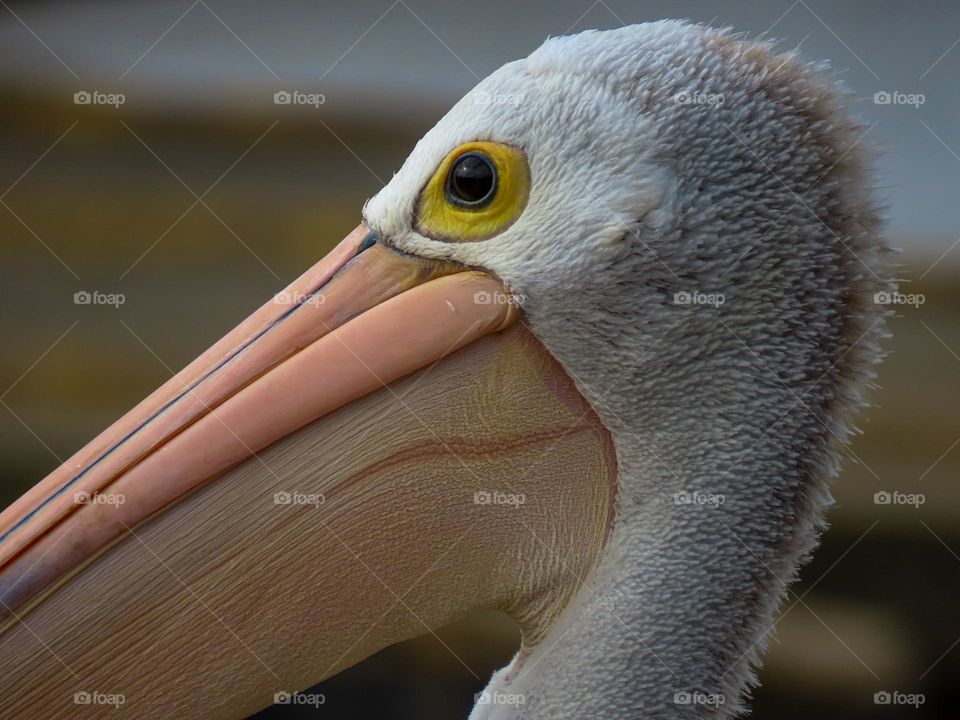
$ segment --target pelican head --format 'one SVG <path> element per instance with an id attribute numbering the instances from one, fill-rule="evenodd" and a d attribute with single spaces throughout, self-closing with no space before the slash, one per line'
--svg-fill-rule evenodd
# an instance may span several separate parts
<path id="1" fill-rule="evenodd" d="M 883 313 L 873 296 L 888 285 L 859 126 L 846 115 L 844 96 L 819 69 L 728 32 L 682 22 L 660 22 L 553 39 L 487 77 L 426 134 L 393 179 L 363 207 L 363 223 L 327 257 L 0 516 L 0 674 L 5 680 L 0 709 L 47 717 L 69 713 L 73 691 L 121 693 L 140 716 L 242 717 L 270 703 L 275 692 L 302 689 L 401 639 L 428 632 L 479 607 L 504 610 L 522 629 L 522 648 L 479 697 L 471 718 L 727 717 L 742 710 L 777 605 L 817 538 L 839 454 L 879 350 Z"/>

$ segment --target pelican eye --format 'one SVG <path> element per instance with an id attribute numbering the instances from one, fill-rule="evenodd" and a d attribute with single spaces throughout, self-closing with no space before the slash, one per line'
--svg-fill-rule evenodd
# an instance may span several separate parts
<path id="1" fill-rule="evenodd" d="M 482 153 L 474 152 L 469 152 L 457 158 L 447 176 L 446 191 L 447 198 L 452 204 L 476 208 L 482 207 L 491 201 L 497 190 L 497 172 L 492 160 Z"/>
<path id="2" fill-rule="evenodd" d="M 525 154 L 519 148 L 502 143 L 476 141 L 462 144 L 447 154 L 421 192 L 415 210 L 415 227 L 418 232 L 431 238 L 453 242 L 467 242 L 487 239 L 505 230 L 522 214 L 527 202 L 530 186 L 530 172 Z"/>

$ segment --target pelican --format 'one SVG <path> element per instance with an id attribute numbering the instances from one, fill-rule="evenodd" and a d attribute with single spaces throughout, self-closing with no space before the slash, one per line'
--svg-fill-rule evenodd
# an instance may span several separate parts
<path id="1" fill-rule="evenodd" d="M 362 222 L 333 251 L 22 497 L 0 519 L 0 717 L 108 717 L 119 705 L 133 717 L 242 718 L 355 664 L 380 649 L 488 607 L 508 613 L 523 634 L 520 650 L 477 697 L 471 720 L 729 717 L 745 709 L 777 606 L 822 531 L 830 479 L 879 357 L 884 310 L 873 298 L 889 286 L 868 164 L 844 95 L 821 69 L 724 30 L 669 20 L 550 39 L 525 59 L 505 64 L 464 97 L 422 138 L 397 174 L 363 207 Z"/>

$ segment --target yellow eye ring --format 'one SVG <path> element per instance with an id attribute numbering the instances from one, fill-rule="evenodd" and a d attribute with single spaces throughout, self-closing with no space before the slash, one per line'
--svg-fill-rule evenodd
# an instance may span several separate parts
<path id="1" fill-rule="evenodd" d="M 422 191 L 416 209 L 416 229 L 423 235 L 442 240 L 468 242 L 487 239 L 505 230 L 519 217 L 525 207 L 529 194 L 530 181 L 529 168 L 525 155 L 518 148 L 500 143 L 478 141 L 464 144 L 450 152 L 441 163 Z"/>

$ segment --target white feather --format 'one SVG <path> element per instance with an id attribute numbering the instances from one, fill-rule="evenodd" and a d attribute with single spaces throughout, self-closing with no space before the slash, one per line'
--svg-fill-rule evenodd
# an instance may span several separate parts
<path id="1" fill-rule="evenodd" d="M 848 117 L 843 94 L 821 69 L 719 30 L 670 21 L 551 39 L 527 59 L 505 65 L 470 92 L 423 138 L 399 173 L 365 208 L 365 220 L 401 250 L 489 269 L 524 299 L 525 320 L 572 376 L 613 434 L 619 459 L 619 503 L 613 532 L 602 561 L 542 643 L 523 647 L 511 665 L 495 675 L 487 690 L 524 697 L 523 704 L 477 704 L 472 719 L 728 717 L 741 709 L 779 601 L 816 539 L 829 498 L 827 484 L 876 359 L 884 314 L 872 296 L 889 285 L 859 126 Z M 528 153 L 533 183 L 529 203 L 519 221 L 495 238 L 477 243 L 446 243 L 424 237 L 413 229 L 414 206 L 421 189 L 448 151 L 471 139 L 516 144 Z M 685 491 L 722 495 L 722 506 L 677 504 L 673 495 Z M 725 299 L 721 306 L 677 304 L 676 294 L 697 292 Z M 719 706 L 681 701 L 694 690 L 723 700 Z"/>

